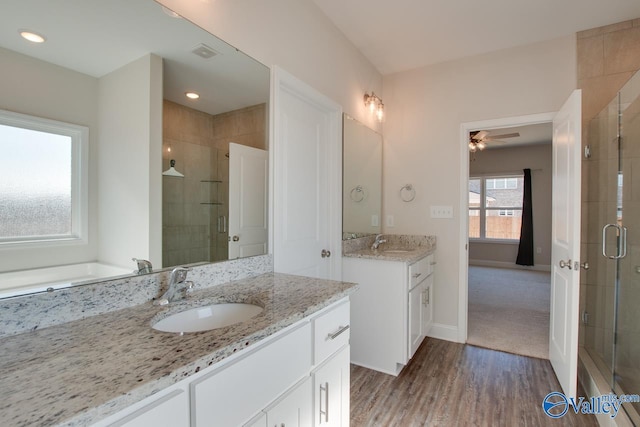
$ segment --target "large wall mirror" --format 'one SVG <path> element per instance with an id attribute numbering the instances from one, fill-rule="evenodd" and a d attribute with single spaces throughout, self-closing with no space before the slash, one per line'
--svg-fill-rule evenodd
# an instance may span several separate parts
<path id="1" fill-rule="evenodd" d="M 343 240 L 381 233 L 382 177 L 382 136 L 358 121 L 345 114 L 343 118 Z"/>
<path id="2" fill-rule="evenodd" d="M 151 260 L 154 271 L 178 265 L 213 262 L 267 253 L 269 69 L 243 53 L 152 0 L 67 0 L 59 3 L 46 0 L 12 0 L 3 4 L 0 16 L 0 110 L 10 114 L 74 125 L 87 131 L 81 173 L 70 179 L 77 184 L 72 197 L 82 198 L 85 208 L 69 215 L 82 224 L 74 238 L 38 242 L 38 235 L 25 240 L 0 235 L 0 297 L 42 290 L 47 280 L 31 272 L 38 268 L 62 286 L 85 283 L 107 276 L 130 274 L 139 267 L 131 258 Z M 17 200 L 14 211 L 0 207 L 0 219 L 27 220 L 29 198 L 0 185 L 0 202 L 10 196 Z M 22 29 L 43 35 L 44 43 L 34 43 L 21 38 Z M 11 161 L 24 162 L 24 168 L 33 168 L 31 175 L 39 173 L 37 165 L 29 163 L 28 156 L 15 154 Z M 20 142 L 0 135 L 0 147 L 6 154 Z M 52 210 L 45 210 L 31 221 L 51 222 Z M 71 278 L 64 278 L 63 267 L 82 265 L 81 272 L 70 272 Z M 58 197 L 40 188 L 39 201 Z M 43 173 L 40 183 L 53 179 Z"/>

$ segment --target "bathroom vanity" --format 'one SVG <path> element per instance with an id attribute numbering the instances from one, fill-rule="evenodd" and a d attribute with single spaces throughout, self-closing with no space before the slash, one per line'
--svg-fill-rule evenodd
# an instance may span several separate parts
<path id="1" fill-rule="evenodd" d="M 373 237 L 352 240 L 343 242 L 343 280 L 356 281 L 361 285 L 358 293 L 353 295 L 351 301 L 351 359 L 352 363 L 396 376 L 409 361 L 430 330 L 433 319 L 434 289 L 434 266 L 435 236 L 413 236 L 383 235 L 387 242 L 380 245 L 378 249 L 372 249 Z"/>
<path id="2" fill-rule="evenodd" d="M 273 273 L 265 274 L 197 290 L 189 298 L 169 304 L 169 308 L 153 306 L 151 302 L 0 338 L 0 416 L 7 425 L 49 426 L 54 425 L 137 426 L 160 425 L 185 426 L 238 425 L 299 425 L 289 420 L 300 420 L 302 425 L 348 425 L 349 403 L 349 297 L 358 287 L 354 284 Z M 180 334 L 155 331 L 151 326 L 154 322 L 175 312 L 220 303 L 248 302 L 261 305 L 264 311 L 248 321 L 222 328 L 202 332 Z"/>

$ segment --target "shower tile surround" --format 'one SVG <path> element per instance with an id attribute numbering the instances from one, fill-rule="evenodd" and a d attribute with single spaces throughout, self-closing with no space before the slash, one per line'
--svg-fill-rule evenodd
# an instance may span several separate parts
<path id="1" fill-rule="evenodd" d="M 609 104 L 619 91 L 640 68 L 640 18 L 577 33 L 578 88 L 582 89 L 583 103 L 582 144 L 590 146 L 591 157 L 582 159 L 582 190 L 581 261 L 590 263 L 589 271 L 581 271 L 580 313 L 589 312 L 588 324 L 581 321 L 579 339 L 582 359 L 579 365 L 579 377 L 592 396 L 609 392 L 610 386 L 599 385 L 600 389 L 587 387 L 591 384 L 600 384 L 594 378 L 602 378 L 605 383 L 611 381 L 614 358 L 614 316 L 616 264 L 602 258 L 601 228 L 605 223 L 616 223 L 617 203 L 617 151 L 615 145 L 606 142 L 614 141 L 617 134 L 616 119 L 618 112 Z M 624 366 L 628 375 L 635 371 L 636 383 L 640 377 L 640 372 L 637 368 L 637 355 L 640 351 L 640 330 L 631 315 L 620 317 L 619 330 L 623 332 L 618 339 L 627 346 L 616 346 L 616 357 L 619 367 Z M 623 191 L 624 219 L 638 218 L 635 174 L 631 173 L 638 163 L 637 146 L 630 153 L 625 153 L 623 164 L 623 173 L 632 178 L 630 183 L 625 177 Z M 627 292 L 620 300 L 620 312 L 635 313 L 640 292 L 621 286 L 621 292 Z M 635 285 L 637 272 L 633 268 L 637 261 L 627 261 L 620 273 L 621 283 Z M 629 258 L 638 259 L 639 249 L 630 238 Z M 628 136 L 639 131 L 627 123 L 623 123 L 623 132 Z M 637 390 L 622 390 L 629 393 Z M 622 422 L 620 413 L 617 422 Z"/>
<path id="2" fill-rule="evenodd" d="M 11 336 L 3 331 L 0 355 L 0 416 L 8 425 L 61 426 L 75 426 L 88 425 L 117 412 L 247 347 L 348 296 L 358 288 L 356 284 L 272 273 L 272 256 L 267 255 L 195 267 L 189 274 L 197 285 L 193 296 L 166 307 L 154 307 L 150 302 L 151 296 L 157 296 L 168 272 L 155 273 L 146 276 L 115 280 L 64 290 L 50 294 L 19 297 L 4 301 L 0 311 L 3 321 L 34 316 L 39 327 L 34 331 L 20 333 L 34 328 L 18 324 L 13 325 Z M 150 324 L 177 311 L 220 302 L 255 302 L 265 309 L 251 321 L 216 330 L 183 335 L 153 331 Z"/>
<path id="3" fill-rule="evenodd" d="M 613 334 L 612 328 L 615 268 L 611 263 L 599 263 L 601 248 L 601 235 L 598 226 L 589 226 L 590 222 L 603 224 L 615 221 L 617 181 L 600 179 L 602 172 L 615 170 L 617 166 L 615 148 L 601 142 L 613 139 L 618 131 L 606 126 L 606 117 L 596 118 L 640 67 L 640 18 L 577 33 L 577 80 L 583 96 L 582 146 L 590 145 L 591 158 L 582 160 L 582 205 L 581 260 L 590 262 L 590 271 L 581 271 L 580 312 L 587 311 L 590 315 L 589 325 L 580 324 L 580 344 L 597 353 L 596 364 L 610 366 L 612 361 Z"/>

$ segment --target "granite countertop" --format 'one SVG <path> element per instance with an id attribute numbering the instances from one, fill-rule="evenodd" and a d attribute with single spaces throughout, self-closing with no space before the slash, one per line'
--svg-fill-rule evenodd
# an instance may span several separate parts
<path id="1" fill-rule="evenodd" d="M 49 426 L 54 425 L 77 426 L 90 424 L 117 412 L 221 360 L 237 351 L 246 348 L 354 292 L 358 288 L 356 284 L 273 273 L 208 288 L 194 293 L 188 299 L 172 303 L 166 309 L 149 303 L 0 339 L 0 418 L 5 426 Z M 219 302 L 250 302 L 263 306 L 265 310 L 249 321 L 215 330 L 181 335 L 155 331 L 150 326 L 152 322 L 175 312 Z"/>
<path id="2" fill-rule="evenodd" d="M 411 264 L 429 255 L 434 252 L 434 248 L 421 247 L 409 250 L 408 252 L 395 252 L 396 250 L 405 248 L 381 247 L 377 250 L 373 250 L 369 248 L 355 251 L 344 254 L 345 257 L 370 259 L 387 261 L 404 262 L 408 264 Z"/>
<path id="3" fill-rule="evenodd" d="M 343 241 L 343 256 L 350 258 L 358 258 L 400 262 L 404 262 L 410 264 L 417 261 L 434 252 L 436 247 L 436 240 L 435 236 L 394 235 L 389 234 L 382 237 L 388 242 L 380 244 L 379 249 L 371 249 L 376 236 L 369 236 L 367 237 Z"/>

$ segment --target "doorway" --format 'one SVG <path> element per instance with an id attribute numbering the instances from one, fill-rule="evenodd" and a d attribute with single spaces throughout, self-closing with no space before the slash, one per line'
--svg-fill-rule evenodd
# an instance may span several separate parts
<path id="1" fill-rule="evenodd" d="M 526 356 L 549 359 L 549 343 L 551 238 L 552 166 L 552 123 L 542 123 L 508 128 L 475 130 L 470 133 L 469 192 L 469 219 L 468 334 L 467 343 L 478 346 Z M 528 242 L 520 248 L 521 230 L 523 243 Z"/>
<path id="2" fill-rule="evenodd" d="M 484 252 L 491 251 L 484 244 L 475 248 L 471 247 L 469 237 L 470 223 L 469 219 L 461 221 L 461 252 L 460 281 L 459 336 L 461 342 L 468 342 L 469 333 L 469 260 L 477 251 Z M 462 124 L 460 138 L 467 147 L 472 132 L 486 129 L 500 132 L 495 134 L 516 133 L 515 128 L 542 125 L 550 127 L 555 113 L 546 113 Z M 499 273 L 504 267 L 515 267 L 515 253 L 517 253 L 517 243 L 514 249 L 513 239 L 503 239 L 508 241 L 493 245 L 494 259 L 475 260 L 479 267 L 496 269 Z M 470 164 L 474 154 L 466 148 L 464 154 L 460 156 L 463 163 L 460 168 L 464 175 L 461 179 L 461 189 L 460 212 L 469 212 L 469 200 Z M 501 160 L 501 170 L 490 171 L 486 168 L 480 171 L 486 179 L 502 179 L 500 183 L 493 181 L 489 186 L 507 186 L 506 175 L 515 175 L 523 172 L 518 164 Z M 515 217 L 515 209 L 504 209 L 503 212 L 490 212 L 505 217 Z M 487 149 L 474 155 L 478 163 L 481 155 L 488 155 L 496 149 Z M 550 256 L 543 266 L 536 267 L 543 272 L 549 270 Z M 526 165 L 532 169 L 545 169 L 545 166 L 534 166 Z M 535 254 L 539 260 L 543 254 Z M 550 166 L 547 166 L 547 173 L 550 173 Z M 552 214 L 549 210 L 549 223 Z M 549 234 L 546 239 L 551 239 Z M 486 194 L 482 193 L 483 199 Z"/>

